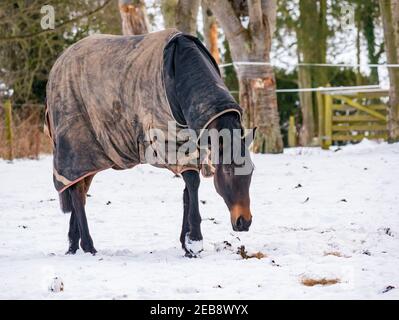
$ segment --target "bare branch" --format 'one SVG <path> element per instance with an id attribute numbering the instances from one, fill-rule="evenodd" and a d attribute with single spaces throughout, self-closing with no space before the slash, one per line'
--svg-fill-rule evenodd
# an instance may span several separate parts
<path id="1" fill-rule="evenodd" d="M 111 0 L 106 0 L 103 4 L 94 10 L 93 10 L 81 15 L 74 18 L 61 23 L 54 28 L 56 29 L 51 29 L 41 30 L 33 33 L 27 34 L 18 35 L 9 37 L 4 37 L 0 38 L 0 42 L 15 40 L 19 40 L 23 39 L 32 38 L 38 36 L 42 34 L 54 32 L 58 29 L 78 21 L 84 18 L 92 16 L 106 7 L 113 1 Z"/>

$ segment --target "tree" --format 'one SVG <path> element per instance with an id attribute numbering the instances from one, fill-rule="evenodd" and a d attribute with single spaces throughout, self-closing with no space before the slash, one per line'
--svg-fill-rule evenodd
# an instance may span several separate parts
<path id="1" fill-rule="evenodd" d="M 380 0 L 380 4 L 381 14 L 383 22 L 385 43 L 388 64 L 399 64 L 399 0 Z M 389 68 L 390 90 L 389 126 L 389 141 L 394 142 L 399 141 L 399 68 Z"/>
<path id="2" fill-rule="evenodd" d="M 196 35 L 197 29 L 197 18 L 200 4 L 200 0 L 161 0 L 161 11 L 164 19 L 164 23 L 166 28 L 175 27 L 181 31 L 192 35 Z"/>
<path id="3" fill-rule="evenodd" d="M 371 64 L 378 64 L 381 56 L 384 51 L 383 43 L 379 44 L 377 43 L 376 30 L 376 26 L 379 22 L 380 14 L 380 10 L 378 5 L 375 0 L 348 0 L 350 4 L 354 6 L 355 10 L 355 22 L 358 34 L 358 41 L 357 45 L 360 57 L 360 35 L 361 33 L 366 41 L 368 62 Z M 379 84 L 378 68 L 371 68 L 371 72 L 369 78 L 369 82 L 372 84 Z M 337 17 L 340 17 L 342 6 L 336 3 L 333 7 L 334 12 Z M 359 63 L 360 58 L 358 60 Z"/>
<path id="4" fill-rule="evenodd" d="M 49 71 L 56 59 L 65 48 L 93 32 L 99 32 L 114 33 L 119 31 L 117 8 L 112 8 L 112 0 L 94 1 L 81 1 L 71 6 L 68 0 L 52 0 L 51 4 L 55 10 L 55 29 L 42 29 L 40 23 L 41 16 L 40 11 L 41 7 L 49 2 L 45 0 L 27 0 L 25 1 L 6 1 L 0 2 L 0 82 L 13 91 L 13 106 L 28 103 L 43 103 L 45 96 L 45 88 Z"/>
<path id="5" fill-rule="evenodd" d="M 218 26 L 216 18 L 211 11 L 203 2 L 202 6 L 203 24 L 205 44 L 218 64 L 220 63 L 220 54 L 218 46 Z"/>
<path id="6" fill-rule="evenodd" d="M 376 53 L 376 43 L 375 24 L 375 20 L 380 16 L 378 4 L 377 6 L 374 1 L 369 0 L 365 1 L 360 1 L 358 11 L 359 16 L 360 14 L 361 24 L 363 31 L 364 36 L 367 42 L 368 60 L 370 64 L 378 64 L 380 56 L 383 52 L 382 45 Z M 379 84 L 378 68 L 372 68 L 371 71 L 370 80 L 372 84 Z"/>
<path id="7" fill-rule="evenodd" d="M 178 2 L 178 0 L 161 0 L 161 10 L 164 22 L 165 29 L 166 28 L 171 28 L 176 27 L 176 10 Z"/>
<path id="8" fill-rule="evenodd" d="M 276 0 L 250 0 L 246 1 L 236 0 L 204 0 L 206 5 L 211 9 L 223 29 L 230 46 L 233 62 L 247 61 L 258 62 L 270 62 L 271 39 L 275 30 L 276 16 Z M 237 65 L 237 74 L 239 79 L 240 95 L 240 103 L 245 112 L 244 120 L 247 127 L 258 127 L 253 147 L 254 152 L 269 153 L 281 153 L 283 149 L 283 143 L 280 128 L 276 92 L 276 85 L 275 76 L 271 65 L 264 64 L 262 65 Z M 242 21 L 248 19 L 248 26 L 244 27 Z"/>
<path id="9" fill-rule="evenodd" d="M 150 25 L 148 19 L 144 0 L 119 0 L 119 7 L 120 13 L 122 20 L 122 31 L 124 35 L 135 35 L 148 33 L 150 30 Z"/>
<path id="10" fill-rule="evenodd" d="M 303 63 L 326 63 L 327 49 L 327 36 L 328 30 L 326 17 L 327 5 L 326 0 L 308 1 L 310 0 L 300 0 L 299 5 L 300 17 L 295 29 L 296 30 L 298 45 L 298 62 Z M 316 130 L 315 111 L 312 92 L 301 92 L 299 96 L 302 114 L 302 124 L 299 137 L 301 146 L 306 146 L 311 144 L 316 134 Z M 308 66 L 303 66 L 298 68 L 298 79 L 299 88 L 310 88 L 316 86 L 326 86 L 328 81 L 325 68 L 312 68 Z"/>
<path id="11" fill-rule="evenodd" d="M 179 0 L 177 7 L 176 18 L 176 24 L 177 28 L 183 32 L 194 35 L 196 35 L 197 27 L 197 17 L 199 9 L 200 0 Z"/>

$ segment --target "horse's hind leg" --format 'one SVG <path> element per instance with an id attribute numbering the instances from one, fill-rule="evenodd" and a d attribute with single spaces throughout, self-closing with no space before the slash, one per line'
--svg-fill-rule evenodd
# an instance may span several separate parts
<path id="1" fill-rule="evenodd" d="M 80 234 L 78 222 L 76 214 L 76 212 L 73 206 L 72 205 L 72 209 L 70 219 L 68 236 L 69 242 L 69 246 L 68 250 L 65 254 L 75 254 L 79 247 Z M 82 183 L 84 183 L 84 193 L 85 199 L 92 180 L 94 176 L 94 175 L 88 177 L 84 179 Z M 64 192 L 68 193 L 67 197 L 70 198 L 70 191 L 69 189 L 65 191 Z"/>
<path id="2" fill-rule="evenodd" d="M 75 254 L 76 252 L 79 248 L 79 243 L 80 235 L 79 230 L 78 223 L 74 209 L 72 209 L 69 226 L 68 238 L 69 240 L 69 246 L 68 250 L 65 254 Z M 69 192 L 69 190 L 65 191 L 63 192 Z"/>
<path id="3" fill-rule="evenodd" d="M 92 239 L 90 234 L 85 211 L 86 195 L 93 177 L 93 175 L 82 180 L 69 188 L 72 204 L 73 208 L 71 216 L 70 228 L 70 232 L 73 237 L 74 243 L 73 249 L 77 248 L 76 247 L 76 225 L 79 232 L 81 243 L 80 241 L 80 245 L 84 252 L 89 252 L 94 255 L 97 251 L 94 247 Z"/>

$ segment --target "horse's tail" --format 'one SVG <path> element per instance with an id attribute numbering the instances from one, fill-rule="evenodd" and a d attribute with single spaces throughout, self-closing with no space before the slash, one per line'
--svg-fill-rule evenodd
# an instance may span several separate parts
<path id="1" fill-rule="evenodd" d="M 61 210 L 65 213 L 73 212 L 72 211 L 73 207 L 72 205 L 72 201 L 69 188 L 60 193 L 59 195 Z"/>

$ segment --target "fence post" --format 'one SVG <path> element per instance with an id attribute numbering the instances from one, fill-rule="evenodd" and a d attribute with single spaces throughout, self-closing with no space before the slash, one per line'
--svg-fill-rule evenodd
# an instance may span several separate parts
<path id="1" fill-rule="evenodd" d="M 297 132 L 295 124 L 295 117 L 291 115 L 289 118 L 289 122 L 288 137 L 288 146 L 291 147 L 296 147 L 297 143 Z"/>
<path id="2" fill-rule="evenodd" d="M 325 98 L 325 111 L 324 115 L 325 119 L 325 129 L 323 143 L 322 148 L 328 150 L 332 143 L 332 109 L 333 99 L 331 95 L 326 93 Z"/>
<path id="3" fill-rule="evenodd" d="M 41 139 L 40 132 L 41 134 L 40 115 L 40 111 L 38 108 L 36 111 L 36 115 L 34 119 L 37 127 L 36 127 L 34 139 L 34 157 L 37 161 L 39 158 L 41 141 Z"/>
<path id="4" fill-rule="evenodd" d="M 316 96 L 317 101 L 318 121 L 318 134 L 319 146 L 323 146 L 324 136 L 325 136 L 324 121 L 324 105 L 323 96 L 321 91 L 317 91 Z"/>
<path id="5" fill-rule="evenodd" d="M 12 161 L 13 159 L 13 142 L 12 121 L 12 106 L 11 102 L 8 98 L 4 103 L 3 107 L 4 109 L 5 119 L 5 123 L 6 141 L 8 148 L 8 155 L 7 153 L 6 159 Z"/>

